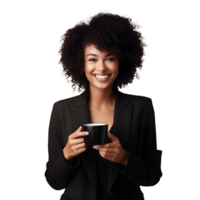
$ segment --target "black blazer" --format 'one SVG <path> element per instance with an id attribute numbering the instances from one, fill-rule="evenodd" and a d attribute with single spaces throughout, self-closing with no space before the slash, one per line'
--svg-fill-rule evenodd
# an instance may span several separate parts
<path id="1" fill-rule="evenodd" d="M 157 149 L 155 119 L 154 110 L 151 99 L 147 97 L 127 94 L 121 92 L 117 90 L 114 93 L 116 101 L 115 102 L 114 116 L 113 133 L 120 141 L 124 149 L 129 152 L 128 162 L 126 166 L 114 162 L 110 162 L 109 171 L 109 178 L 107 191 L 109 199 L 121 200 L 125 199 L 144 200 L 143 194 L 140 189 L 140 186 L 152 186 L 158 183 L 162 175 L 161 168 L 161 159 L 162 151 Z M 73 158 L 74 162 L 73 165 L 66 162 L 63 155 L 63 149 L 67 143 L 68 137 L 71 133 L 75 132 L 79 127 L 85 123 L 91 123 L 87 101 L 88 97 L 87 93 L 80 94 L 80 95 L 59 101 L 54 103 L 50 119 L 49 127 L 48 144 L 49 159 L 46 165 L 45 177 L 50 186 L 57 190 L 65 189 L 60 200 L 97 200 L 97 186 L 95 152 L 90 147 L 84 152 Z"/>

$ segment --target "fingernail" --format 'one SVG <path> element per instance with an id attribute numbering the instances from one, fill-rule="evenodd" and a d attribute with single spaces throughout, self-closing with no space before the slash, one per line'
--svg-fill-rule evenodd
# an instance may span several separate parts
<path id="1" fill-rule="evenodd" d="M 94 145 L 93 148 L 96 148 L 100 145 Z"/>

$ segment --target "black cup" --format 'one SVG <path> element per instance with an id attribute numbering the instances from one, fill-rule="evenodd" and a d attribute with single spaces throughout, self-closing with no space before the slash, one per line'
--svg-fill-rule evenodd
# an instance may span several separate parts
<path id="1" fill-rule="evenodd" d="M 89 123 L 87 124 L 83 124 L 82 126 L 84 131 L 90 132 L 89 133 L 89 135 L 85 136 L 86 144 L 90 146 L 97 145 L 105 144 L 104 143 L 107 136 L 108 128 L 108 124 L 100 123 Z"/>

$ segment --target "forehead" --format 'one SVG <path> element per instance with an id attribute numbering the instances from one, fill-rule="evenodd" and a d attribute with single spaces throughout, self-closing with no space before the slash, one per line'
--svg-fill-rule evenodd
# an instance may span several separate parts
<path id="1" fill-rule="evenodd" d="M 87 46 L 86 46 L 84 50 L 84 53 L 86 57 L 88 53 L 101 54 L 107 54 L 108 52 L 104 50 L 102 51 L 98 50 L 96 46 L 92 44 Z"/>

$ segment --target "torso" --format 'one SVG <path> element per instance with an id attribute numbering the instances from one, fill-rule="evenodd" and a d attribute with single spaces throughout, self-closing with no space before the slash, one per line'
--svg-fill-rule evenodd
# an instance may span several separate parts
<path id="1" fill-rule="evenodd" d="M 91 123 L 104 123 L 108 124 L 108 132 L 112 126 L 114 122 L 113 119 L 114 121 L 114 107 L 110 107 L 103 110 L 102 109 L 98 109 L 89 107 L 89 111 L 90 115 Z"/>

